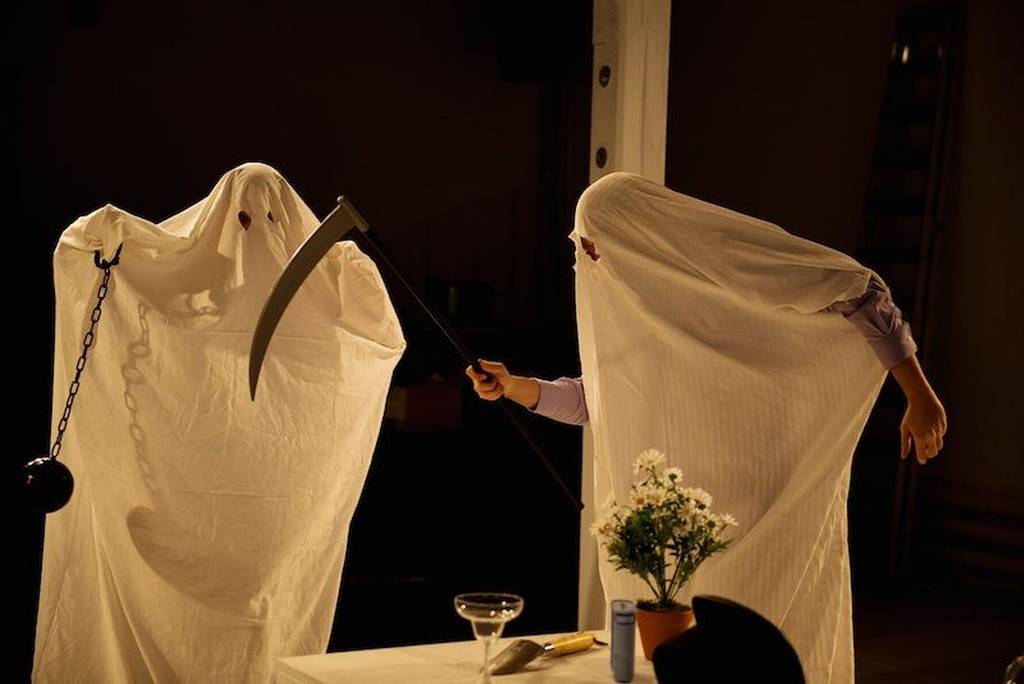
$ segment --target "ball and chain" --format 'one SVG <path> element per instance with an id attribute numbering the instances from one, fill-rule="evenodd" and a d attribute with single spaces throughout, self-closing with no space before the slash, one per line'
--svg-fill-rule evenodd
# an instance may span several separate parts
<path id="1" fill-rule="evenodd" d="M 81 354 L 76 364 L 74 377 L 70 385 L 64 408 L 49 455 L 35 459 L 26 464 L 23 469 L 26 495 L 28 503 L 41 512 L 49 513 L 60 509 L 67 503 L 73 491 L 74 481 L 69 469 L 57 460 L 62 448 L 62 441 L 70 419 L 74 403 L 81 386 L 81 377 L 86 365 L 89 351 L 95 343 L 97 327 L 102 315 L 102 305 L 108 293 L 112 268 L 119 264 L 123 242 L 109 261 L 102 258 L 99 251 L 94 252 L 94 265 L 103 271 L 103 277 L 97 292 L 97 300 L 90 317 L 89 327 L 84 336 Z"/>

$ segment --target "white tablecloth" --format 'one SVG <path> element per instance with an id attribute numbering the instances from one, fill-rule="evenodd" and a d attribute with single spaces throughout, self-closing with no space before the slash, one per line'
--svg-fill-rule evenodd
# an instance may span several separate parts
<path id="1" fill-rule="evenodd" d="M 476 684 L 482 660 L 483 645 L 477 641 L 456 642 L 279 658 L 275 670 L 275 681 L 279 684 L 435 684 Z M 556 658 L 535 660 L 524 672 L 494 677 L 495 684 L 594 682 L 612 682 L 609 646 L 595 646 L 586 652 Z M 637 633 L 635 654 L 636 662 L 634 681 L 639 684 L 656 682 L 651 663 L 645 660 Z M 491 652 L 493 656 L 517 638 L 528 638 L 541 643 L 565 634 L 503 638 Z M 603 641 L 609 641 L 606 633 L 598 637 Z"/>

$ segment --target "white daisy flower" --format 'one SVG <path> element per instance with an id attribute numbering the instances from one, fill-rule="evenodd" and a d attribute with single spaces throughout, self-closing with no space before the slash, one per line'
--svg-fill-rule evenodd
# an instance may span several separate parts
<path id="1" fill-rule="evenodd" d="M 662 487 L 655 485 L 650 485 L 644 488 L 645 493 L 648 503 L 655 506 L 660 506 L 666 501 L 666 492 Z"/>
<path id="2" fill-rule="evenodd" d="M 684 496 L 694 500 L 706 507 L 710 507 L 713 500 L 712 496 L 706 491 L 700 488 L 684 488 L 683 491 Z"/>
<path id="3" fill-rule="evenodd" d="M 643 470 L 654 470 L 665 462 L 665 455 L 656 449 L 648 449 L 640 453 L 634 465 L 632 474 L 637 475 Z"/>

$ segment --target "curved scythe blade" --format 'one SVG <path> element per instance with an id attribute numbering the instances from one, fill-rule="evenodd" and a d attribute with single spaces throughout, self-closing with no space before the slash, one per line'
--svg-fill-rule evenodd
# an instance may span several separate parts
<path id="1" fill-rule="evenodd" d="M 292 257 L 274 287 L 263 308 L 251 342 L 249 358 L 249 385 L 251 397 L 255 401 L 255 394 L 263 360 L 278 323 L 291 300 L 308 276 L 333 245 L 352 229 L 357 228 L 365 232 L 370 227 L 345 198 L 340 197 L 338 204 L 315 231 L 309 235 Z"/>

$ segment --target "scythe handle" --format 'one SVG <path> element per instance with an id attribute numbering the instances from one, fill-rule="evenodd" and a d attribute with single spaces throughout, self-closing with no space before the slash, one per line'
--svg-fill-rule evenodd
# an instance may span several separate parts
<path id="1" fill-rule="evenodd" d="M 373 253 L 376 259 L 388 269 L 398 280 L 446 337 L 462 358 L 467 363 L 477 372 L 487 376 L 480 366 L 478 360 L 469 350 L 458 335 L 427 301 L 420 296 L 386 254 L 364 221 L 354 221 L 355 227 L 359 227 L 363 241 Z M 562 491 L 576 511 L 582 511 L 583 505 L 574 495 L 518 416 L 514 413 L 506 400 L 502 399 L 497 402 L 511 422 Z M 347 201 L 343 204 L 344 198 L 339 198 L 339 206 L 345 206 L 354 210 Z M 343 238 L 353 233 L 351 229 Z"/>

